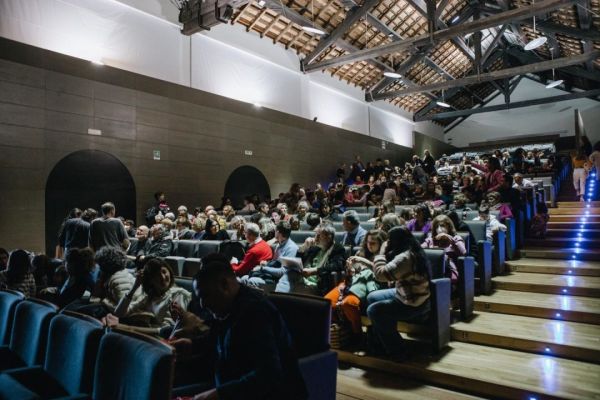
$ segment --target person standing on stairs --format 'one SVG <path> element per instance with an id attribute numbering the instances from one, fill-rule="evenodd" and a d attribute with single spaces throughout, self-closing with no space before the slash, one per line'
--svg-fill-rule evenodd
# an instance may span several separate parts
<path id="1" fill-rule="evenodd" d="M 582 147 L 578 151 L 576 156 L 572 157 L 573 173 L 573 184 L 579 198 L 579 201 L 583 202 L 584 200 L 586 180 L 587 180 L 587 172 L 585 168 L 584 168 L 587 161 L 587 158 Z"/>
<path id="2" fill-rule="evenodd" d="M 595 166 L 596 172 L 596 181 L 600 181 L 600 141 L 599 141 L 595 143 L 593 150 L 594 150 L 590 156 L 589 159 L 593 166 Z"/>

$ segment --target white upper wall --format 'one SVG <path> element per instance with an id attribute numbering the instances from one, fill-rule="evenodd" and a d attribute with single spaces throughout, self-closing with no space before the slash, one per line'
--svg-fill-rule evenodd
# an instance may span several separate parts
<path id="1" fill-rule="evenodd" d="M 177 9 L 167 0 L 1 0 L 0 5 L 0 36 L 83 59 L 101 60 L 108 65 L 247 102 L 258 103 L 262 106 L 310 119 L 317 117 L 319 122 L 375 137 L 408 147 L 413 147 L 413 129 L 443 141 L 443 128 L 429 122 L 415 124 L 408 113 L 385 102 L 366 103 L 362 91 L 324 73 L 302 74 L 299 70 L 299 58 L 295 53 L 245 30 L 242 26 L 224 24 L 191 37 L 182 35 L 177 21 Z"/>
<path id="2" fill-rule="evenodd" d="M 582 113 L 587 134 L 592 142 L 599 140 L 600 104 L 596 101 L 588 99 L 578 99 L 573 100 L 494 112 L 470 115 L 470 117 L 446 134 L 446 139 L 452 139 L 449 143 L 458 147 L 465 147 L 472 143 L 483 142 L 487 140 L 496 140 L 527 135 L 559 134 L 563 136 L 570 136 L 575 135 L 574 110 L 579 109 Z M 566 92 L 556 89 L 547 89 L 541 84 L 524 77 L 510 97 L 513 102 L 566 94 Z M 504 104 L 504 96 L 500 95 L 488 104 L 490 106 Z"/>

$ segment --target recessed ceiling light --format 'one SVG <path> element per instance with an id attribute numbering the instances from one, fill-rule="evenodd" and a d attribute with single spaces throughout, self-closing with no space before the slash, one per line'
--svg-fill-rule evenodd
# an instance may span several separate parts
<path id="1" fill-rule="evenodd" d="M 538 48 L 542 46 L 547 42 L 547 38 L 544 36 L 540 36 L 528 42 L 524 47 L 525 50 L 530 51 Z"/>
<path id="2" fill-rule="evenodd" d="M 549 82 L 545 87 L 546 89 L 550 89 L 558 86 L 564 83 L 565 82 L 561 79 L 557 80 L 554 80 Z"/>
<path id="3" fill-rule="evenodd" d="M 259 0 L 257 4 L 261 7 L 264 7 L 266 3 L 266 1 L 264 0 Z"/>
<path id="4" fill-rule="evenodd" d="M 401 74 L 394 72 L 390 71 L 386 71 L 382 74 L 388 78 L 399 79 L 401 78 Z"/>
<path id="5" fill-rule="evenodd" d="M 438 101 L 435 103 L 439 106 L 447 108 L 451 108 L 453 107 L 449 104 L 443 101 L 438 100 Z"/>
<path id="6" fill-rule="evenodd" d="M 302 29 L 307 32 L 310 33 L 318 35 L 324 35 L 327 33 L 322 30 L 311 26 L 303 26 Z"/>

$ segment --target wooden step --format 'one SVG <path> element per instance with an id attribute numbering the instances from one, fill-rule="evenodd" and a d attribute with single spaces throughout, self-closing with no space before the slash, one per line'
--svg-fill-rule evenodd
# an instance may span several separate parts
<path id="1" fill-rule="evenodd" d="M 538 258 L 520 258 L 522 259 L 507 261 L 506 265 L 511 272 L 520 272 L 537 273 L 561 275 L 588 276 L 600 276 L 600 262 L 572 260 L 558 260 Z"/>
<path id="2" fill-rule="evenodd" d="M 600 238 L 600 229 L 584 229 L 582 230 L 578 229 L 578 226 L 574 226 L 573 228 L 569 229 L 565 229 L 561 228 L 557 229 L 553 228 L 547 230 L 546 237 L 550 238 L 554 237 L 571 238 L 575 237 L 581 232 L 583 237 L 592 238 Z"/>
<path id="3" fill-rule="evenodd" d="M 577 230 L 581 229 L 583 224 L 583 229 L 600 230 L 600 222 L 592 222 L 588 221 L 584 224 L 580 221 L 571 222 L 565 221 L 548 221 L 548 229 L 562 229 Z"/>
<path id="4" fill-rule="evenodd" d="M 454 323 L 451 328 L 452 339 L 458 341 L 505 348 L 516 350 L 576 359 L 596 363 L 600 360 L 600 325 L 561 321 L 556 321 L 530 317 L 492 313 L 478 312 L 471 321 Z"/>
<path id="5" fill-rule="evenodd" d="M 548 210 L 551 216 L 560 215 L 583 215 L 587 214 L 592 215 L 596 215 L 596 216 L 600 215 L 600 208 L 596 207 L 590 208 L 585 207 L 583 208 L 552 208 Z"/>
<path id="6" fill-rule="evenodd" d="M 538 293 L 519 292 L 504 290 L 497 290 L 489 296 L 481 296 L 475 297 L 474 302 L 475 310 L 499 313 L 569 321 L 596 324 L 600 324 L 600 299 L 596 298 Z"/>
<path id="7" fill-rule="evenodd" d="M 481 398 L 446 389 L 424 384 L 421 382 L 404 378 L 400 379 L 394 374 L 372 370 L 366 370 L 353 367 L 344 367 L 343 365 L 338 369 L 336 391 L 336 400 L 395 400 L 399 399 L 408 400 L 438 399 L 443 400 L 476 400 Z"/>
<path id="8" fill-rule="evenodd" d="M 453 341 L 445 353 L 435 357 L 423 355 L 406 362 L 399 363 L 379 358 L 358 355 L 344 351 L 338 351 L 338 357 L 340 361 L 364 368 L 377 370 L 415 378 L 430 383 L 447 386 L 455 389 L 469 391 L 494 398 L 521 399 L 543 398 L 584 399 L 600 398 L 600 386 L 597 381 L 600 374 L 600 366 L 584 362 L 522 352 Z"/>
<path id="9" fill-rule="evenodd" d="M 580 216 L 576 215 L 551 215 L 549 221 L 550 222 L 573 222 L 580 223 L 584 222 L 591 223 L 596 223 L 600 222 L 600 216 L 596 215 L 585 216 L 585 215 Z"/>
<path id="10" fill-rule="evenodd" d="M 561 248 L 565 246 L 565 244 L 569 244 L 585 249 L 596 249 L 600 248 L 600 238 L 590 238 L 590 236 L 582 234 L 580 238 L 578 235 L 579 231 L 573 231 L 573 237 L 547 237 L 543 239 L 526 239 L 525 246 L 530 247 L 548 247 Z"/>
<path id="11" fill-rule="evenodd" d="M 519 272 L 515 272 L 504 276 L 497 276 L 492 278 L 493 286 L 498 289 L 540 293 L 561 294 L 577 296 L 600 297 L 600 277 L 559 275 L 543 274 Z"/>
<path id="12" fill-rule="evenodd" d="M 560 201 L 558 202 L 557 203 L 557 207 L 560 208 L 583 208 L 589 205 L 592 207 L 600 207 L 600 201 L 583 202 L 577 201 L 566 201 L 564 202 Z"/>
<path id="13" fill-rule="evenodd" d="M 520 250 L 521 257 L 534 258 L 543 258 L 563 260 L 570 260 L 572 259 L 594 261 L 600 261 L 600 250 L 592 249 L 564 248 L 531 247 L 527 246 Z"/>

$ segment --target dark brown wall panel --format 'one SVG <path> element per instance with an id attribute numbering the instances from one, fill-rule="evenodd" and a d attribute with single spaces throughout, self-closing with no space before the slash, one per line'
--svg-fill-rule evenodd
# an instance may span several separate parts
<path id="1" fill-rule="evenodd" d="M 218 204 L 224 192 L 226 180 L 236 168 L 246 165 L 254 166 L 265 175 L 273 196 L 288 190 L 293 181 L 312 187 L 317 181 L 326 184 L 332 180 L 338 162 L 351 162 L 355 154 L 360 154 L 365 161 L 384 157 L 396 163 L 408 160 L 413 150 L 389 143 L 385 151 L 381 149 L 381 140 L 264 108 L 259 109 L 246 103 L 108 67 L 98 67 L 84 61 L 0 38 L 0 185 L 2 192 L 0 199 L 0 247 L 21 247 L 43 252 L 45 240 L 45 191 L 48 175 L 58 162 L 71 153 L 82 150 L 99 150 L 113 155 L 128 169 L 135 183 L 137 220 L 142 221 L 143 213 L 151 204 L 155 190 L 166 191 L 171 206 Z M 88 135 L 88 128 L 103 130 L 101 136 Z M 153 160 L 153 150 L 160 150 L 161 161 Z M 253 156 L 244 156 L 244 150 L 253 150 Z M 80 204 L 81 208 L 94 205 Z"/>

